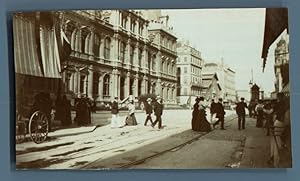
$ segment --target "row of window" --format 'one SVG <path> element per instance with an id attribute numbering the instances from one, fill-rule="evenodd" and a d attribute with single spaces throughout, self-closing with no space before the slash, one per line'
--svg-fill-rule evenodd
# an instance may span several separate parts
<path id="1" fill-rule="evenodd" d="M 129 17 L 126 15 L 121 13 L 121 22 L 120 22 L 122 27 L 125 29 L 129 28 L 130 31 L 134 33 L 137 33 L 142 36 L 145 34 L 143 34 L 144 28 L 144 24 L 142 22 L 138 22 L 134 20 L 136 19 L 131 19 L 131 22 L 129 26 L 128 23 L 129 25 L 128 20 Z M 138 30 L 136 32 L 136 30 L 138 26 Z"/>
<path id="2" fill-rule="evenodd" d="M 176 41 L 174 41 L 170 39 L 169 39 L 166 37 L 162 35 L 160 40 L 160 44 L 166 48 L 170 49 L 168 50 L 176 51 Z"/>

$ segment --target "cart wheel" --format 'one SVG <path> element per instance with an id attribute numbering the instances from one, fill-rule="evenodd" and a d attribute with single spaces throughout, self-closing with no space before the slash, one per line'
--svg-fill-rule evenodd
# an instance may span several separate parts
<path id="1" fill-rule="evenodd" d="M 31 138 L 32 141 L 38 144 L 41 143 L 46 140 L 48 133 L 48 120 L 46 116 L 43 112 L 39 111 L 35 111 L 31 116 L 29 122 L 29 134 Z"/>

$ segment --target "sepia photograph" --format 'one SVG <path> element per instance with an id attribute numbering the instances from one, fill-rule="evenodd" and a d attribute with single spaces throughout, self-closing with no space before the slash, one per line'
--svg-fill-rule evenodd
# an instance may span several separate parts
<path id="1" fill-rule="evenodd" d="M 15 140 L 15 147 L 16 169 L 63 169 L 86 170 L 121 169 L 218 169 L 263 168 L 292 168 L 290 102 L 289 67 L 289 41 L 288 8 L 220 8 L 218 9 L 137 9 L 61 10 L 12 12 L 13 53 L 15 76 Z"/>

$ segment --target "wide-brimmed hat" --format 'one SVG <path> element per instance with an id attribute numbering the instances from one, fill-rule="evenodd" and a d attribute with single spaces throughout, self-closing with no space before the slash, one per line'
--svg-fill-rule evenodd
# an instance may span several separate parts
<path id="1" fill-rule="evenodd" d="M 161 97 L 159 96 L 157 96 L 156 99 L 157 100 L 161 99 Z"/>
<path id="2" fill-rule="evenodd" d="M 152 101 L 152 99 L 151 98 L 147 98 L 148 99 L 145 101 L 149 102 L 147 101 Z"/>

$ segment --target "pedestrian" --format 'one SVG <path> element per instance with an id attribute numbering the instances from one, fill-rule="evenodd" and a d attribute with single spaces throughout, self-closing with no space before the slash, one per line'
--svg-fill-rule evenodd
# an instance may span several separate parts
<path id="1" fill-rule="evenodd" d="M 193 105 L 192 120 L 192 130 L 195 131 L 199 131 L 200 129 L 200 125 L 199 106 L 200 99 L 198 96 L 195 100 L 195 104 Z"/>
<path id="2" fill-rule="evenodd" d="M 152 126 L 153 124 L 153 123 L 151 115 L 153 111 L 152 108 L 152 100 L 151 98 L 147 98 L 146 102 L 147 101 L 144 105 L 144 107 L 146 114 L 146 119 L 144 125 L 145 126 L 146 126 L 148 121 L 150 120 Z"/>
<path id="3" fill-rule="evenodd" d="M 264 106 L 262 100 L 259 100 L 257 106 L 256 104 L 255 110 L 257 114 L 257 118 L 256 127 L 261 128 L 263 125 L 263 117 L 264 113 L 263 110 Z"/>
<path id="4" fill-rule="evenodd" d="M 161 129 L 162 129 L 162 121 L 161 117 L 163 112 L 163 109 L 162 100 L 160 96 L 157 96 L 156 101 L 154 104 L 154 113 L 156 117 L 156 119 L 152 126 L 152 127 L 156 127 L 155 126 L 157 123 L 158 121 L 158 128 Z"/>
<path id="5" fill-rule="evenodd" d="M 198 128 L 195 129 L 199 131 L 200 132 L 207 132 L 211 131 L 211 127 L 208 121 L 207 122 L 206 113 L 206 105 L 204 101 L 204 97 L 200 97 L 199 99 L 198 108 L 198 119 L 197 117 L 199 123 Z"/>
<path id="6" fill-rule="evenodd" d="M 268 163 L 273 165 L 276 168 L 280 167 L 280 162 L 284 156 L 285 152 L 283 151 L 286 151 L 288 155 L 288 160 L 284 160 L 290 162 L 291 146 L 290 122 L 290 114 L 289 105 L 288 101 L 281 102 L 281 101 L 282 100 L 278 101 L 282 103 L 280 112 L 282 113 L 281 117 L 279 119 L 277 116 L 274 122 L 273 134 L 270 138 L 270 147 L 271 151 L 270 158 L 268 162 Z"/>
<path id="7" fill-rule="evenodd" d="M 219 98 L 218 101 L 215 106 L 216 112 L 216 116 L 218 119 L 218 121 L 213 124 L 213 128 L 220 123 L 221 123 L 221 130 L 225 130 L 224 125 L 224 117 L 225 113 L 224 108 L 222 101 L 222 98 Z"/>
<path id="8" fill-rule="evenodd" d="M 111 128 L 116 128 L 120 127 L 119 124 L 120 124 L 119 117 L 118 112 L 119 114 L 118 101 L 118 97 L 115 97 L 110 106 L 111 108 L 112 119 L 111 120 Z"/>
<path id="9" fill-rule="evenodd" d="M 264 127 L 266 130 L 266 135 L 269 136 L 270 134 L 270 130 L 273 125 L 274 121 L 273 122 L 274 118 L 274 110 L 272 106 L 271 102 L 269 102 L 264 106 L 263 110 L 265 117 L 266 121 L 264 125 Z"/>
<path id="10" fill-rule="evenodd" d="M 211 116 L 210 121 L 212 124 L 215 120 L 216 116 L 216 103 L 214 98 L 213 98 L 211 103 L 210 106 L 210 112 Z"/>
<path id="11" fill-rule="evenodd" d="M 62 125 L 65 126 L 70 126 L 72 124 L 71 117 L 71 104 L 69 100 L 67 99 L 66 95 L 63 95 L 62 100 L 62 104 L 64 108 L 62 116 Z"/>
<path id="12" fill-rule="evenodd" d="M 132 126 L 137 125 L 137 123 L 135 115 L 135 107 L 134 102 L 133 100 L 129 100 L 128 109 L 128 114 L 125 121 L 125 126 Z"/>
<path id="13" fill-rule="evenodd" d="M 245 114 L 246 116 L 245 108 L 248 108 L 246 102 L 245 104 L 244 99 L 243 97 L 241 98 L 239 103 L 237 103 L 236 109 L 236 113 L 238 116 L 238 128 L 239 130 L 244 129 L 245 129 Z"/>

